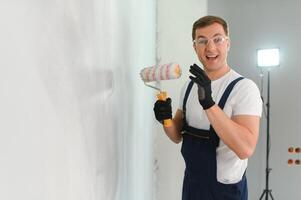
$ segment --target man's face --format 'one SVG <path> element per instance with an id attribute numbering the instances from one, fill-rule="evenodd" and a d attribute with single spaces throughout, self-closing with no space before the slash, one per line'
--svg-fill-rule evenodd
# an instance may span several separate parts
<path id="1" fill-rule="evenodd" d="M 194 48 L 199 59 L 207 71 L 214 71 L 220 69 L 224 67 L 227 67 L 227 53 L 230 46 L 230 42 L 227 36 L 226 35 L 222 25 L 218 24 L 219 23 L 215 23 L 206 27 L 196 29 L 195 36 L 194 44 Z"/>

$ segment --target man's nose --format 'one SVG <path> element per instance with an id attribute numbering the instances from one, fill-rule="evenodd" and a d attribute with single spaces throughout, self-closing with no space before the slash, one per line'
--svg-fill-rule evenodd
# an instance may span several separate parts
<path id="1" fill-rule="evenodd" d="M 206 45 L 207 50 L 208 49 L 212 49 L 216 47 L 215 44 L 211 38 L 210 41 L 209 39 Z"/>

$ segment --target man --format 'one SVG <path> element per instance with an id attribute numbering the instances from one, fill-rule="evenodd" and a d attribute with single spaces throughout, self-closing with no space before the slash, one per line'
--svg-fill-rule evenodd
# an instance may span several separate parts
<path id="1" fill-rule="evenodd" d="M 227 56 L 230 46 L 230 42 L 228 29 L 228 25 L 222 18 L 214 16 L 206 16 L 197 20 L 193 25 L 192 33 L 193 47 L 203 67 L 203 70 L 195 64 L 190 67 L 191 78 L 183 88 L 181 94 L 180 105 L 169 127 L 164 126 L 164 131 L 171 140 L 176 143 L 182 142 L 181 152 L 185 161 L 186 167 L 183 185 L 182 200 L 246 200 L 248 196 L 247 190 L 246 171 L 248 159 L 254 152 L 258 138 L 260 120 L 262 109 L 262 103 L 259 90 L 255 83 L 248 79 L 243 77 L 232 69 L 227 63 Z M 158 100 L 155 104 L 154 109 L 156 119 L 161 122 L 166 119 L 172 119 L 171 99 L 170 98 L 165 101 Z"/>

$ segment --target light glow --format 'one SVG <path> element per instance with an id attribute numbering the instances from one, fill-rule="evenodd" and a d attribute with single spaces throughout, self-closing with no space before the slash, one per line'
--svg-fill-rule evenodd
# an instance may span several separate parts
<path id="1" fill-rule="evenodd" d="M 257 66 L 260 67 L 272 67 L 279 66 L 280 61 L 280 57 L 279 48 L 275 48 L 271 49 L 258 49 L 257 52 Z"/>

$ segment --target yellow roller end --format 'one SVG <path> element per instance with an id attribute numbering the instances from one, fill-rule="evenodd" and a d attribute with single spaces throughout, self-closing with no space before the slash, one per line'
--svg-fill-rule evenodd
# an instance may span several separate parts
<path id="1" fill-rule="evenodd" d="M 177 78 L 180 77 L 182 72 L 181 73 L 181 69 L 179 65 L 180 64 L 177 64 L 175 69 L 175 73 Z"/>
<path id="2" fill-rule="evenodd" d="M 157 95 L 158 100 L 166 101 L 167 97 L 167 92 L 163 91 L 162 91 L 158 94 Z M 172 123 L 172 120 L 171 119 L 167 119 L 163 121 L 164 128 L 165 127 L 170 127 Z"/>
<path id="3" fill-rule="evenodd" d="M 171 119 L 167 119 L 163 121 L 164 127 L 170 127 L 172 123 L 172 120 Z"/>
<path id="4" fill-rule="evenodd" d="M 162 91 L 158 94 L 157 95 L 158 100 L 160 100 L 165 101 L 167 98 L 167 93 L 168 92 Z"/>

